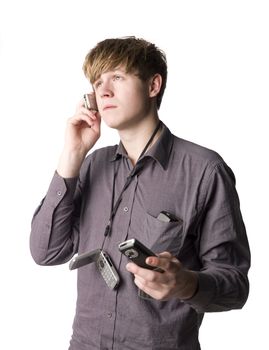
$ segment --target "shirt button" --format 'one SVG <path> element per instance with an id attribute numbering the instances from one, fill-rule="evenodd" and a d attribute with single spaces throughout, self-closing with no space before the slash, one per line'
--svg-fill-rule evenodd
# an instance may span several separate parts
<path id="1" fill-rule="evenodd" d="M 123 211 L 124 209 L 124 212 L 128 212 L 129 208 L 128 207 L 124 207 Z"/>
<path id="2" fill-rule="evenodd" d="M 62 195 L 62 192 L 61 191 L 57 191 L 57 195 L 60 196 Z"/>
<path id="3" fill-rule="evenodd" d="M 111 318 L 112 317 L 112 313 L 110 312 L 108 312 L 107 315 L 108 318 Z"/>

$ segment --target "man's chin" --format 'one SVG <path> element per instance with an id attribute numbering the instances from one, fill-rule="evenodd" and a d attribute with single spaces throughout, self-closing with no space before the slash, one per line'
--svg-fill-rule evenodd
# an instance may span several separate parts
<path id="1" fill-rule="evenodd" d="M 115 118 L 112 119 L 104 118 L 102 119 L 107 126 L 108 127 L 114 129 L 118 131 L 121 131 L 129 129 L 135 125 L 135 121 L 129 120 L 121 120 L 120 122 L 119 117 L 116 121 Z"/>
<path id="2" fill-rule="evenodd" d="M 114 120 L 107 120 L 103 119 L 103 120 L 107 127 L 111 128 L 112 129 L 118 130 L 118 131 L 122 129 L 124 129 L 125 125 L 124 124 L 126 123 L 121 123 Z"/>
<path id="3" fill-rule="evenodd" d="M 111 122 L 108 122 L 104 121 L 107 127 L 109 127 L 109 128 L 118 130 L 120 126 L 116 123 L 114 122 L 115 123 Z"/>

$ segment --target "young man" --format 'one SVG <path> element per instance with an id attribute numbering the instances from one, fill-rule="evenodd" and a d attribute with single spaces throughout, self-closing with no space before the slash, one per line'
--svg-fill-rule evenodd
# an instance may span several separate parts
<path id="1" fill-rule="evenodd" d="M 109 255 L 120 277 L 119 287 L 111 290 L 105 283 L 95 263 L 90 263 L 78 269 L 78 299 L 72 339 L 70 345 L 70 350 L 109 349 L 143 349 L 166 350 L 171 349 L 190 350 L 199 349 L 198 332 L 205 312 L 220 311 L 242 308 L 248 296 L 248 282 L 247 275 L 250 259 L 249 249 L 236 191 L 234 174 L 217 153 L 172 135 L 168 128 L 159 121 L 158 112 L 166 85 L 167 71 L 165 55 L 156 46 L 141 39 L 130 37 L 119 39 L 109 39 L 99 43 L 87 55 L 84 64 L 84 72 L 94 88 L 99 113 L 85 108 L 83 100 L 79 104 L 75 114 L 67 123 L 64 148 L 47 194 L 35 214 L 32 223 L 31 250 L 34 260 L 40 265 L 53 265 L 67 262 L 76 253 L 81 254 L 101 248 Z M 147 264 L 164 270 L 158 271 L 142 268 L 128 261 L 118 250 L 119 242 L 135 237 L 159 256 L 146 259 Z M 85 157 L 100 136 L 100 121 L 119 131 L 120 145 L 100 149 Z"/>

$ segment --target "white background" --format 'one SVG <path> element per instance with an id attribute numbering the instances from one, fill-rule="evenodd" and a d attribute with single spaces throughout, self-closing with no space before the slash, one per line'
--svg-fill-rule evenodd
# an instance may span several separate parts
<path id="1" fill-rule="evenodd" d="M 6 350 L 12 349 L 64 350 L 68 347 L 75 307 L 76 293 L 76 273 L 68 271 L 68 265 L 53 267 L 36 266 L 30 256 L 29 245 L 30 222 L 34 210 L 45 193 L 53 174 L 62 145 L 66 119 L 73 114 L 76 104 L 88 87 L 81 68 L 86 53 L 99 41 L 109 37 L 133 35 L 152 41 L 166 52 L 169 66 L 168 84 L 159 116 L 175 134 L 218 151 L 232 168 L 236 176 L 242 211 L 247 229 L 252 253 L 252 268 L 250 274 L 251 290 L 249 299 L 243 310 L 224 313 L 206 314 L 200 333 L 201 346 L 204 350 L 249 349 L 265 349 L 268 345 L 268 234 L 268 128 L 265 124 L 268 118 L 269 74 L 269 20 L 268 2 L 256 0 L 196 1 L 118 0 L 110 1 L 56 0 L 38 1 L 0 0 L 0 94 L 1 230 L 1 287 L 0 294 L 1 346 Z M 97 147 L 119 142 L 116 132 L 103 128 L 103 138 L 98 141 Z"/>

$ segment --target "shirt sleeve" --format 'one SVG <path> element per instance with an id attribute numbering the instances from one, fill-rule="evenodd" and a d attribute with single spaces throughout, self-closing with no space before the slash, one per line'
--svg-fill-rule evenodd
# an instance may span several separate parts
<path id="1" fill-rule="evenodd" d="M 200 313 L 207 312 L 223 311 L 242 308 L 248 298 L 249 286 L 247 275 L 250 264 L 250 252 L 244 223 L 241 214 L 239 200 L 235 186 L 235 179 L 231 170 L 225 163 L 221 162 L 214 167 L 210 175 L 204 191 L 204 201 L 199 228 L 199 257 L 202 265 L 202 269 L 198 273 L 199 288 L 195 296 L 186 302 Z"/>
<path id="2" fill-rule="evenodd" d="M 78 215 L 77 213 L 79 205 L 74 199 L 78 180 L 77 178 L 68 179 L 64 179 L 55 172 L 46 195 L 35 212 L 32 220 L 30 240 L 30 248 L 32 256 L 36 263 L 42 265 L 54 265 L 64 263 L 70 259 L 76 252 L 78 247 L 79 235 Z"/>

